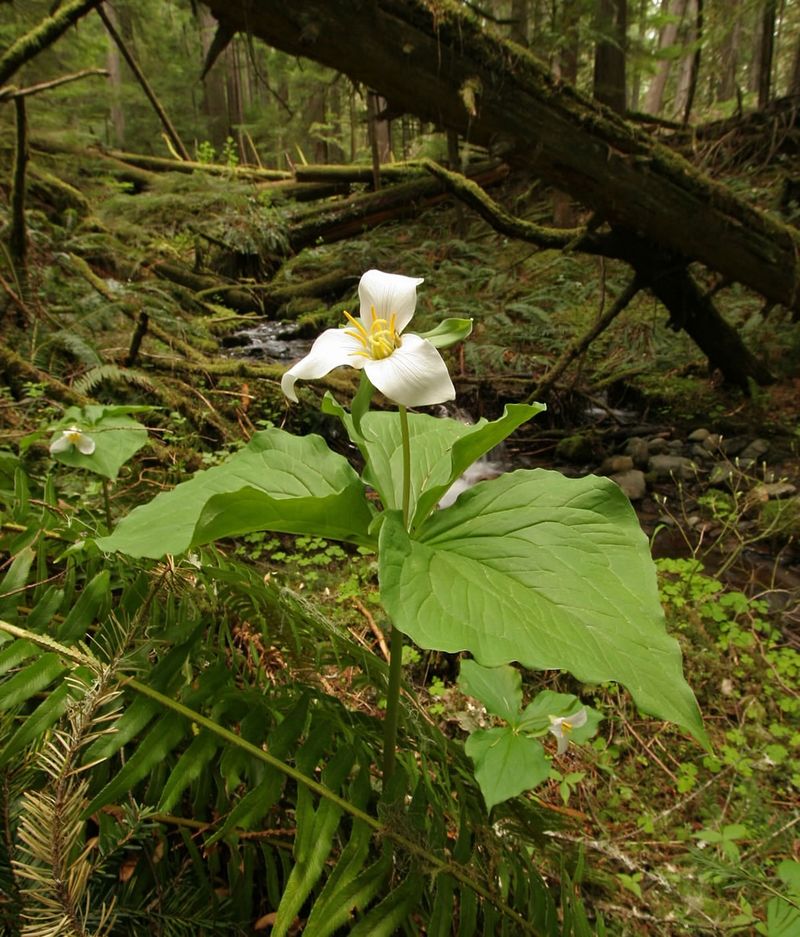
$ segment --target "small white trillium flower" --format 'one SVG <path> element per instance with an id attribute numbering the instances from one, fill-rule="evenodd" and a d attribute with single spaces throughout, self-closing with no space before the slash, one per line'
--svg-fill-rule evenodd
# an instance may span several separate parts
<path id="1" fill-rule="evenodd" d="M 82 454 L 87 456 L 94 453 L 96 445 L 93 439 L 88 435 L 81 431 L 78 427 L 73 426 L 68 429 L 63 430 L 60 436 L 52 442 L 49 448 L 51 455 L 64 452 L 74 447 Z"/>
<path id="2" fill-rule="evenodd" d="M 322 378 L 335 368 L 344 365 L 364 370 L 371 383 L 389 399 L 398 404 L 409 407 L 430 405 L 455 399 L 455 391 L 445 363 L 435 346 L 419 335 L 404 332 L 414 313 L 416 302 L 416 288 L 424 279 L 386 273 L 372 269 L 363 274 L 359 285 L 360 315 L 358 320 L 345 311 L 350 328 L 327 329 L 315 341 L 308 355 L 284 373 L 281 383 L 282 391 L 291 401 L 298 402 L 294 387 L 297 379 L 312 380 Z"/>
<path id="3" fill-rule="evenodd" d="M 558 743 L 557 748 L 557 754 L 562 754 L 567 750 L 569 739 L 573 729 L 585 725 L 587 721 L 587 713 L 585 708 L 582 708 L 575 713 L 569 716 L 563 717 L 548 716 L 551 724 L 548 731 L 556 737 Z"/>

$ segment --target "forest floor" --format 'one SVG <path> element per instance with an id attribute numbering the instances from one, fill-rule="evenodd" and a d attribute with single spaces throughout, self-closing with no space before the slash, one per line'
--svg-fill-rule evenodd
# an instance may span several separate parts
<path id="1" fill-rule="evenodd" d="M 610 934 L 757 933 L 780 937 L 800 934 L 800 688 L 800 435 L 796 410 L 800 384 L 800 324 L 734 285 L 719 294 L 725 314 L 778 375 L 777 383 L 745 395 L 720 383 L 687 337 L 668 328 L 664 311 L 641 294 L 572 367 L 548 397 L 548 410 L 491 456 L 487 472 L 528 465 L 550 466 L 568 474 L 640 472 L 644 489 L 634 501 L 653 544 L 668 627 L 682 644 L 686 673 L 704 714 L 714 750 L 705 752 L 675 729 L 642 716 L 614 686 L 582 687 L 584 698 L 605 714 L 601 732 L 591 745 L 574 746 L 556 762 L 549 782 L 528 797 L 554 822 L 539 845 L 544 876 L 558 880 L 562 855 L 586 857 L 577 875 L 590 914 L 603 913 Z M 277 376 L 290 359 L 274 356 L 271 370 L 209 374 L 207 361 L 232 365 L 242 361 L 231 335 L 243 322 L 217 295 L 203 309 L 173 284 L 142 273 L 157 259 L 187 263 L 210 243 L 197 230 L 224 242 L 235 230 L 243 243 L 259 225 L 280 228 L 279 209 L 257 201 L 244 183 L 166 177 L 154 191 L 135 196 L 108 177 L 81 185 L 96 209 L 82 221 L 73 210 L 31 213 L 29 283 L 7 281 L 1 309 L 5 339 L 44 377 L 20 376 L 0 401 L 0 423 L 10 447 L 58 417 L 65 404 L 45 376 L 103 403 L 156 404 L 146 422 L 174 460 L 166 467 L 151 456 L 120 477 L 111 507 L 116 518 L 159 488 L 202 466 L 216 463 L 256 429 L 270 425 L 323 433 L 344 448 L 314 409 L 318 391 L 305 390 L 302 407 L 287 408 L 278 393 Z M 283 265 L 276 278 L 287 285 L 333 269 L 352 273 L 352 287 L 339 302 L 301 300 L 285 311 L 303 335 L 339 320 L 343 308 L 353 309 L 358 275 L 373 266 L 424 278 L 415 325 L 423 331 L 445 316 L 474 317 L 474 336 L 450 356 L 460 416 L 495 417 L 506 403 L 526 399 L 570 340 L 582 333 L 623 288 L 626 276 L 619 265 L 507 242 L 479 222 L 442 206 L 340 243 L 310 247 Z M 370 561 L 319 538 L 256 534 L 231 545 L 230 555 L 307 597 L 381 656 L 376 573 Z M 408 647 L 405 678 L 438 726 L 455 739 L 480 715 L 456 687 L 452 660 Z M 174 352 L 148 335 L 133 363 L 123 363 L 140 312 L 203 352 L 203 360 L 179 371 Z M 380 716 L 381 699 L 333 668 L 319 679 L 353 709 Z M 65 479 L 60 497 L 101 515 L 102 487 Z M 535 220 L 547 212 L 548 201 L 517 186 L 502 193 L 507 206 Z M 574 680 L 530 673 L 524 689 L 573 689 Z M 300 353 L 290 325 L 282 352 Z M 94 284 L 79 263 L 86 262 L 99 281 Z M 245 211 L 253 211 L 251 229 L 241 223 Z"/>

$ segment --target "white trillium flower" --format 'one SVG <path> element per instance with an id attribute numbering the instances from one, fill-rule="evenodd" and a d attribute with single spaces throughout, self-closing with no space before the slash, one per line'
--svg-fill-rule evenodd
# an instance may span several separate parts
<path id="1" fill-rule="evenodd" d="M 548 716 L 551 724 L 548 731 L 556 737 L 558 743 L 557 750 L 558 755 L 562 754 L 567 750 L 569 739 L 573 729 L 585 725 L 587 721 L 587 713 L 585 708 L 582 708 L 575 713 L 569 716 L 563 717 Z"/>
<path id="2" fill-rule="evenodd" d="M 430 405 L 455 399 L 455 390 L 444 361 L 434 345 L 419 335 L 404 332 L 414 313 L 416 302 L 416 288 L 424 279 L 386 273 L 372 269 L 363 274 L 359 284 L 360 316 L 358 320 L 345 311 L 350 327 L 326 330 L 315 341 L 308 355 L 284 373 L 281 383 L 282 391 L 291 401 L 298 402 L 294 387 L 297 379 L 312 380 L 322 378 L 335 368 L 344 365 L 364 370 L 371 383 L 389 399 L 398 404 L 409 407 Z"/>
<path id="3" fill-rule="evenodd" d="M 63 430 L 60 436 L 52 442 L 49 448 L 51 455 L 64 452 L 74 447 L 82 454 L 87 456 L 94 453 L 96 445 L 93 439 L 88 435 L 81 431 L 78 427 L 73 426 L 68 429 Z"/>

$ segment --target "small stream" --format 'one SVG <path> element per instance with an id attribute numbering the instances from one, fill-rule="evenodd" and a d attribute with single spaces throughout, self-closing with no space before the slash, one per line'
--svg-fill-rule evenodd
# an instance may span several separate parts
<path id="1" fill-rule="evenodd" d="M 297 337 L 298 329 L 297 323 L 290 321 L 277 321 L 265 320 L 253 326 L 228 335 L 222 341 L 223 346 L 231 357 L 246 358 L 272 363 L 288 363 L 305 355 L 311 347 L 312 340 Z"/>

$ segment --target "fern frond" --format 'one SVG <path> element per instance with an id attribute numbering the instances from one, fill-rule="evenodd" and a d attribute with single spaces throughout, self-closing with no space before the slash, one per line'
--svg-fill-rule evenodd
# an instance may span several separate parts
<path id="1" fill-rule="evenodd" d="M 112 364 L 101 364 L 85 372 L 73 385 L 76 392 L 85 395 L 90 395 L 102 382 L 107 381 L 113 383 L 123 383 L 141 388 L 149 391 L 154 389 L 154 382 L 142 372 L 134 369 L 125 368 Z"/>
<path id="2" fill-rule="evenodd" d="M 98 366 L 102 364 L 102 358 L 96 349 L 86 340 L 76 332 L 64 329 L 51 334 L 40 344 L 34 356 L 34 363 L 38 366 L 46 366 L 50 355 L 53 349 L 64 351 L 79 362 L 87 366 Z"/>

